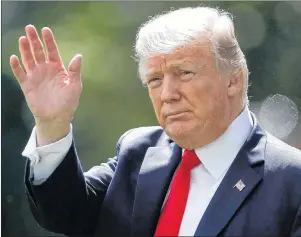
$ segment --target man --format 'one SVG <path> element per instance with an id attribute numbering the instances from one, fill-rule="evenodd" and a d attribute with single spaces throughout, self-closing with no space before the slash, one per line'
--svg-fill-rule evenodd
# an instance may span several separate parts
<path id="1" fill-rule="evenodd" d="M 70 124 L 82 90 L 80 68 L 82 55 L 77 55 L 71 61 L 67 70 L 64 67 L 50 28 L 42 28 L 42 34 L 48 58 L 44 54 L 43 47 L 34 27 L 30 25 L 26 27 L 26 37 L 21 37 L 19 42 L 22 61 L 26 72 L 22 69 L 16 56 L 11 57 L 11 67 L 20 84 L 36 122 L 32 135 L 23 153 L 30 160 L 26 168 L 26 189 L 32 212 L 39 224 L 48 230 L 71 236 L 194 236 L 301 236 L 301 152 L 269 135 L 259 124 L 255 116 L 249 111 L 247 98 L 248 72 L 245 58 L 235 37 L 233 24 L 229 14 L 207 7 L 179 9 L 153 18 L 140 28 L 135 46 L 141 79 L 146 85 L 160 126 L 136 128 L 125 133 L 118 141 L 116 156 L 84 173 L 77 155 Z"/>

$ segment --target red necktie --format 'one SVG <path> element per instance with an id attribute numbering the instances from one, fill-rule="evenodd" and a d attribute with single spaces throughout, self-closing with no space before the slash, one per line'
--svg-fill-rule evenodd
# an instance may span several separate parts
<path id="1" fill-rule="evenodd" d="M 155 233 L 155 236 L 178 236 L 183 216 L 185 209 L 189 191 L 190 183 L 190 173 L 191 169 L 200 164 L 200 161 L 196 154 L 193 150 L 185 150 L 183 156 L 182 160 L 176 172 L 173 180 L 171 186 L 169 195 L 165 205 L 161 213 L 157 226 Z"/>

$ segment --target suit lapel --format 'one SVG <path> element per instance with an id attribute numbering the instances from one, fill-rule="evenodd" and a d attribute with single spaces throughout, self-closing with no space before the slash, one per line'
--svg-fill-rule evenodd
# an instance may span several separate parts
<path id="1" fill-rule="evenodd" d="M 213 197 L 200 222 L 195 233 L 195 236 L 217 236 L 229 222 L 236 212 L 252 191 L 262 179 L 263 174 L 264 150 L 266 139 L 262 128 L 257 123 L 254 116 L 253 117 L 254 123 L 256 123 L 250 136 L 238 154 L 228 171 Z M 240 180 L 244 187 L 241 191 L 235 186 Z"/>
<path id="2" fill-rule="evenodd" d="M 196 231 L 195 236 L 217 236 L 221 230 L 225 227 L 240 206 L 247 197 L 256 186 L 261 179 L 261 177 L 247 164 L 246 160 L 242 157 L 238 157 L 238 159 L 234 162 L 232 166 L 217 190 L 204 214 L 202 219 Z M 234 186 L 241 180 L 245 187 L 240 191 Z"/>
<path id="3" fill-rule="evenodd" d="M 132 227 L 132 236 L 153 236 L 163 203 L 167 191 L 172 178 L 181 158 L 181 148 L 174 143 L 166 144 L 162 147 L 151 147 L 148 149 L 143 161 L 138 177 L 133 210 Z"/>

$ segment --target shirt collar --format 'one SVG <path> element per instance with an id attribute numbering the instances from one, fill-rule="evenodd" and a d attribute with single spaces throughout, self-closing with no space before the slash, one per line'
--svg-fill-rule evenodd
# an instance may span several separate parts
<path id="1" fill-rule="evenodd" d="M 233 121 L 227 129 L 221 136 L 211 143 L 203 147 L 195 149 L 197 155 L 206 169 L 216 180 L 220 178 L 228 169 L 234 160 L 238 153 L 241 148 L 248 137 L 252 130 L 253 125 L 253 121 L 249 110 L 246 106 L 242 113 Z"/>

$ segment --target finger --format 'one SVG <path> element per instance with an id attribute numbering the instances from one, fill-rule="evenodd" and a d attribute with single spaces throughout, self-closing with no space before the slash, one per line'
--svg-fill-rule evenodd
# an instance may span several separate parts
<path id="1" fill-rule="evenodd" d="M 62 63 L 61 56 L 60 56 L 58 48 L 52 32 L 50 28 L 46 27 L 45 26 L 42 30 L 42 36 L 45 43 L 47 53 L 49 61 L 54 62 Z"/>
<path id="2" fill-rule="evenodd" d="M 24 81 L 26 77 L 26 73 L 25 72 L 21 66 L 18 58 L 16 55 L 12 55 L 10 58 L 10 65 L 14 75 L 20 84 Z"/>
<path id="3" fill-rule="evenodd" d="M 25 28 L 26 33 L 34 58 L 37 63 L 41 63 L 45 62 L 46 59 L 43 46 L 39 36 L 34 26 L 32 25 L 27 25 Z"/>
<path id="4" fill-rule="evenodd" d="M 35 67 L 35 63 L 30 47 L 28 40 L 25 36 L 21 36 L 19 40 L 19 49 L 21 56 L 22 62 L 24 66 L 26 71 L 28 71 Z"/>
<path id="5" fill-rule="evenodd" d="M 69 64 L 68 69 L 69 76 L 71 80 L 81 80 L 81 69 L 82 55 L 78 54 L 72 58 L 72 59 Z"/>

